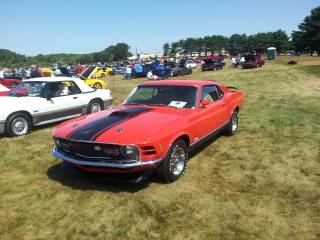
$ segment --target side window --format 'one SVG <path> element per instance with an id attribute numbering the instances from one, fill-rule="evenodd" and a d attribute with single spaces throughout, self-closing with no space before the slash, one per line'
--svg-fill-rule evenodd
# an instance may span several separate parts
<path id="1" fill-rule="evenodd" d="M 221 91 L 220 87 L 216 86 L 217 93 L 218 95 L 218 99 L 221 99 L 223 96 L 224 95 L 222 89 Z"/>
<path id="2" fill-rule="evenodd" d="M 60 82 L 50 83 L 49 88 L 50 96 L 53 97 L 57 97 L 71 95 L 78 94 L 81 92 L 77 85 L 72 81 L 67 81 L 63 82 Z"/>
<path id="3" fill-rule="evenodd" d="M 210 102 L 213 102 L 219 100 L 223 95 L 223 94 L 220 88 L 216 87 L 218 86 L 210 85 L 212 86 L 204 86 L 202 89 L 202 93 L 201 100 L 206 99 Z"/>

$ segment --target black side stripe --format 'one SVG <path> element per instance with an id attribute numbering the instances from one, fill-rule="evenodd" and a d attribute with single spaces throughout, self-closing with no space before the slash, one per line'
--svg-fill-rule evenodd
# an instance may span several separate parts
<path id="1" fill-rule="evenodd" d="M 135 107 L 137 108 L 132 108 L 124 109 L 116 111 L 105 117 L 103 117 L 93 122 L 91 122 L 77 129 L 69 134 L 68 138 L 71 139 L 81 141 L 79 140 L 86 141 L 92 141 L 96 139 L 102 134 L 109 129 L 131 118 L 135 117 L 144 112 L 150 111 L 152 109 L 147 108 L 143 108 Z"/>

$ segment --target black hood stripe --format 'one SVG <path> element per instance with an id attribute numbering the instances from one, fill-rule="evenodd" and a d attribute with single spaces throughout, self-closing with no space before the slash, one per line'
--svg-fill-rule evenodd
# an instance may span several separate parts
<path id="1" fill-rule="evenodd" d="M 121 123 L 139 115 L 140 114 L 152 110 L 148 108 L 143 108 L 135 107 L 137 108 L 133 108 L 123 109 L 113 112 L 109 115 L 105 117 L 103 117 L 95 121 L 88 123 L 72 132 L 68 135 L 68 138 L 71 139 L 81 141 L 79 140 L 86 141 L 92 141 L 96 139 L 102 134 L 109 129 Z"/>

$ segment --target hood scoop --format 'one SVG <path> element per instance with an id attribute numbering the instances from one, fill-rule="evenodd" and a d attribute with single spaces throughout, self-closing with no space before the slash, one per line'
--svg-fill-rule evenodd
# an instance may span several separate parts
<path id="1" fill-rule="evenodd" d="M 109 129 L 121 123 L 137 116 L 145 112 L 151 111 L 151 109 L 147 108 L 139 108 L 135 107 L 137 108 L 131 108 L 123 109 L 116 111 L 113 112 L 109 115 L 88 123 L 83 126 L 82 126 L 69 134 L 68 138 L 75 140 L 90 141 L 94 141 L 102 134 Z"/>

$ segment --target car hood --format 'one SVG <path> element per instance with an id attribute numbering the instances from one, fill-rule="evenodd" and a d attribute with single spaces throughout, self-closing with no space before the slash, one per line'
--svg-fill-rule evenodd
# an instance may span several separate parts
<path id="1" fill-rule="evenodd" d="M 88 115 L 63 123 L 55 129 L 53 135 L 56 137 L 60 137 L 80 141 L 88 141 L 105 142 L 123 144 L 127 144 L 148 142 L 152 136 L 158 132 L 163 131 L 168 126 L 185 118 L 190 110 L 186 109 L 180 109 L 165 107 L 117 107 L 110 110 L 103 111 L 95 114 Z"/>

